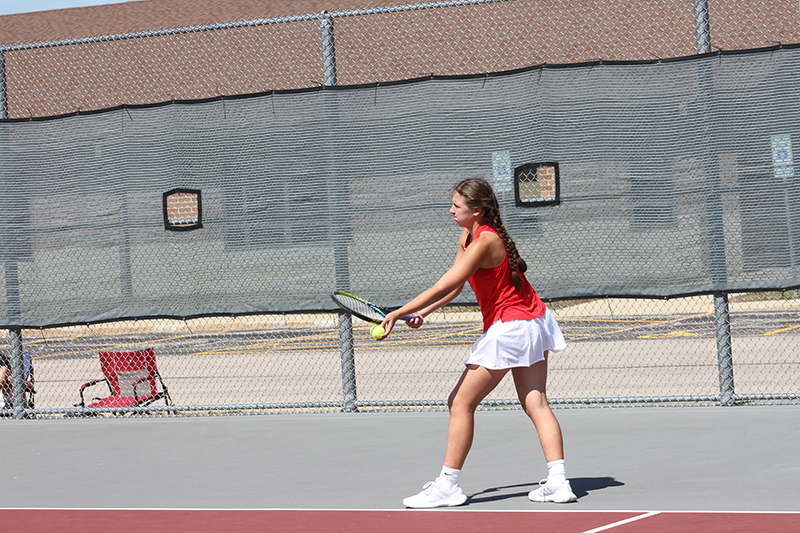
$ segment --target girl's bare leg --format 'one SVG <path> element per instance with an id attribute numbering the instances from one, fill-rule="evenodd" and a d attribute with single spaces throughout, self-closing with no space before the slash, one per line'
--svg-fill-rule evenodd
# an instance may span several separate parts
<path id="1" fill-rule="evenodd" d="M 512 373 L 519 400 L 523 408 L 532 421 L 537 431 L 546 462 L 564 459 L 562 431 L 559 424 L 547 401 L 546 392 L 547 368 L 547 352 L 545 352 L 545 360 L 526 368 L 513 368 Z"/>
<path id="2" fill-rule="evenodd" d="M 546 392 L 547 362 L 547 352 L 544 353 L 545 360 L 526 368 L 516 368 L 512 370 L 519 399 L 524 409 L 534 424 L 537 431 L 545 458 L 548 464 L 548 473 L 547 482 L 529 493 L 529 499 L 536 502 L 570 503 L 577 499 L 571 488 L 565 472 L 562 434 L 560 426 L 547 401 Z"/>
<path id="3" fill-rule="evenodd" d="M 450 413 L 447 440 L 447 444 L 444 465 L 449 468 L 460 470 L 463 466 L 473 441 L 474 431 L 474 412 L 479 404 L 500 382 L 509 370 L 491 370 L 475 365 L 468 365 L 448 399 L 448 405 Z"/>

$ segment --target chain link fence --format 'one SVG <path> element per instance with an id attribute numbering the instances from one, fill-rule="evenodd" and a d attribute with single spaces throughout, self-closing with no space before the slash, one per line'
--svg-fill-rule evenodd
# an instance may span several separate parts
<path id="1" fill-rule="evenodd" d="M 154 347 L 158 368 L 176 406 L 154 404 L 142 411 L 167 413 L 275 411 L 280 412 L 342 410 L 344 394 L 355 392 L 354 406 L 360 410 L 444 408 L 447 395 L 458 378 L 472 342 L 481 334 L 479 312 L 461 308 L 448 308 L 434 315 L 420 331 L 401 327 L 383 343 L 371 340 L 366 323 L 354 323 L 355 379 L 344 382 L 337 314 L 295 314 L 232 318 L 216 317 L 183 321 L 151 320 L 23 331 L 24 349 L 33 355 L 36 387 L 35 408 L 43 413 L 69 413 L 80 400 L 80 386 L 102 376 L 98 351 L 133 351 Z M 800 387 L 800 300 L 795 292 L 733 295 L 729 298 L 734 383 L 721 381 L 713 296 L 663 300 L 628 300 L 606 299 L 549 303 L 567 339 L 568 349 L 551 357 L 549 388 L 552 403 L 559 405 L 686 403 L 720 403 L 721 392 L 734 393 L 734 402 L 797 401 Z M 510 378 L 494 391 L 484 404 L 497 407 L 517 405 Z M 85 393 L 87 402 L 94 396 L 108 396 L 108 386 L 101 384 Z"/>
<path id="2" fill-rule="evenodd" d="M 18 121 L 159 103 L 311 89 L 319 86 L 377 84 L 435 76 L 460 76 L 516 70 L 540 64 L 657 60 L 707 53 L 800 43 L 800 5 L 795 1 L 734 2 L 664 1 L 633 4 L 619 1 L 576 2 L 510 0 L 437 2 L 346 10 L 133 33 L 34 43 L 0 43 L 0 118 Z M 371 341 L 367 325 L 327 312 L 202 317 L 183 320 L 157 318 L 0 331 L 9 358 L 2 414 L 15 417 L 129 413 L 176 414 L 395 409 L 442 409 L 472 342 L 480 335 L 479 312 L 463 305 L 440 310 L 421 331 L 401 329 L 384 343 Z M 570 346 L 550 360 L 549 396 L 555 405 L 624 405 L 796 402 L 800 394 L 799 300 L 796 290 L 706 295 L 658 300 L 598 298 L 549 302 Z M 159 375 L 169 394 L 146 406 L 107 405 L 86 408 L 94 399 L 121 393 L 103 379 L 100 352 L 134 353 L 153 347 Z M 518 404 L 509 378 L 484 403 L 485 407 L 514 407 Z M 12 308 L 20 296 L 14 292 L 17 263 L 4 256 L 6 302 Z M 92 280 L 64 280 L 80 293 L 91 290 Z"/>

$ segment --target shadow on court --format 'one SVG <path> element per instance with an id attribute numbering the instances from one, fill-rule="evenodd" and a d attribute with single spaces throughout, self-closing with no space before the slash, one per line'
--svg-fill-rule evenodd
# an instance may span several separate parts
<path id="1" fill-rule="evenodd" d="M 513 498 L 526 498 L 529 491 L 533 490 L 539 484 L 517 484 L 498 487 L 489 488 L 469 496 L 465 505 L 477 504 L 505 500 Z"/>
<path id="2" fill-rule="evenodd" d="M 584 477 L 578 477 L 576 478 L 571 478 L 570 483 L 575 494 L 580 499 L 588 496 L 590 492 L 597 491 L 613 487 L 621 487 L 626 484 L 611 477 L 596 477 L 592 478 Z"/>
<path id="3" fill-rule="evenodd" d="M 530 491 L 538 488 L 539 483 L 526 483 L 524 484 L 519 484 L 488 488 L 479 492 L 470 495 L 465 505 L 478 504 L 493 502 L 512 499 L 525 499 Z M 578 477 L 572 477 L 570 481 L 573 491 L 579 499 L 586 497 L 590 492 L 605 489 L 611 487 L 619 487 L 625 484 L 611 477 L 596 477 L 592 478 Z"/>

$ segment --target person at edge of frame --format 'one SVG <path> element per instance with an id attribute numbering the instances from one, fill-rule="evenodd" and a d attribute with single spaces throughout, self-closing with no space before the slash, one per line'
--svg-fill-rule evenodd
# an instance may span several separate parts
<path id="1" fill-rule="evenodd" d="M 510 369 L 521 405 L 535 426 L 548 468 L 548 476 L 528 495 L 531 501 L 565 503 L 577 501 L 566 475 L 561 428 L 546 399 L 547 353 L 562 351 L 566 345 L 558 324 L 524 276 L 527 267 L 502 222 L 496 197 L 490 184 L 482 179 L 466 179 L 455 185 L 450 211 L 456 224 L 462 228 L 456 258 L 451 268 L 431 287 L 400 308 L 388 314 L 381 325 L 386 331 L 378 340 L 387 338 L 399 317 L 414 315 L 408 323 L 413 329 L 422 326 L 425 317 L 455 299 L 468 280 L 473 289 L 482 313 L 484 333 L 473 345 L 464 371 L 448 399 L 449 421 L 444 463 L 439 476 L 425 485 L 420 493 L 404 499 L 403 504 L 410 508 L 428 508 L 463 505 L 467 499 L 457 481 L 472 444 L 474 431 L 474 413 L 479 404 L 500 382 Z"/>
<path id="2" fill-rule="evenodd" d="M 4 352 L 0 351 L 0 409 L 13 409 L 13 398 L 12 375 L 10 361 L 8 357 Z M 27 391 L 35 392 L 32 383 L 24 379 L 23 384 Z"/>

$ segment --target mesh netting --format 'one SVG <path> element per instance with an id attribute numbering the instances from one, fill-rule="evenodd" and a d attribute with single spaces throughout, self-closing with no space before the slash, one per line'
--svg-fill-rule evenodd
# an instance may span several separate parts
<path id="1" fill-rule="evenodd" d="M 453 261 L 458 231 L 448 213 L 452 185 L 464 176 L 493 179 L 508 229 L 529 264 L 529 278 L 544 299 L 626 296 L 668 297 L 722 291 L 780 289 L 799 285 L 797 188 L 790 143 L 800 135 L 799 47 L 779 47 L 767 50 L 644 63 L 595 63 L 564 68 L 540 67 L 504 74 L 274 93 L 201 102 L 125 108 L 48 120 L 0 122 L 0 178 L 5 185 L 0 207 L 0 245 L 5 259 L 2 326 L 43 326 L 142 317 L 166 317 L 334 310 L 329 294 L 337 288 L 380 299 L 380 304 L 399 305 L 432 284 Z M 536 208 L 516 208 L 510 176 L 497 166 L 501 160 L 513 167 L 545 160 L 559 163 L 561 204 Z M 466 291 L 456 303 L 474 304 L 474 296 Z"/>

